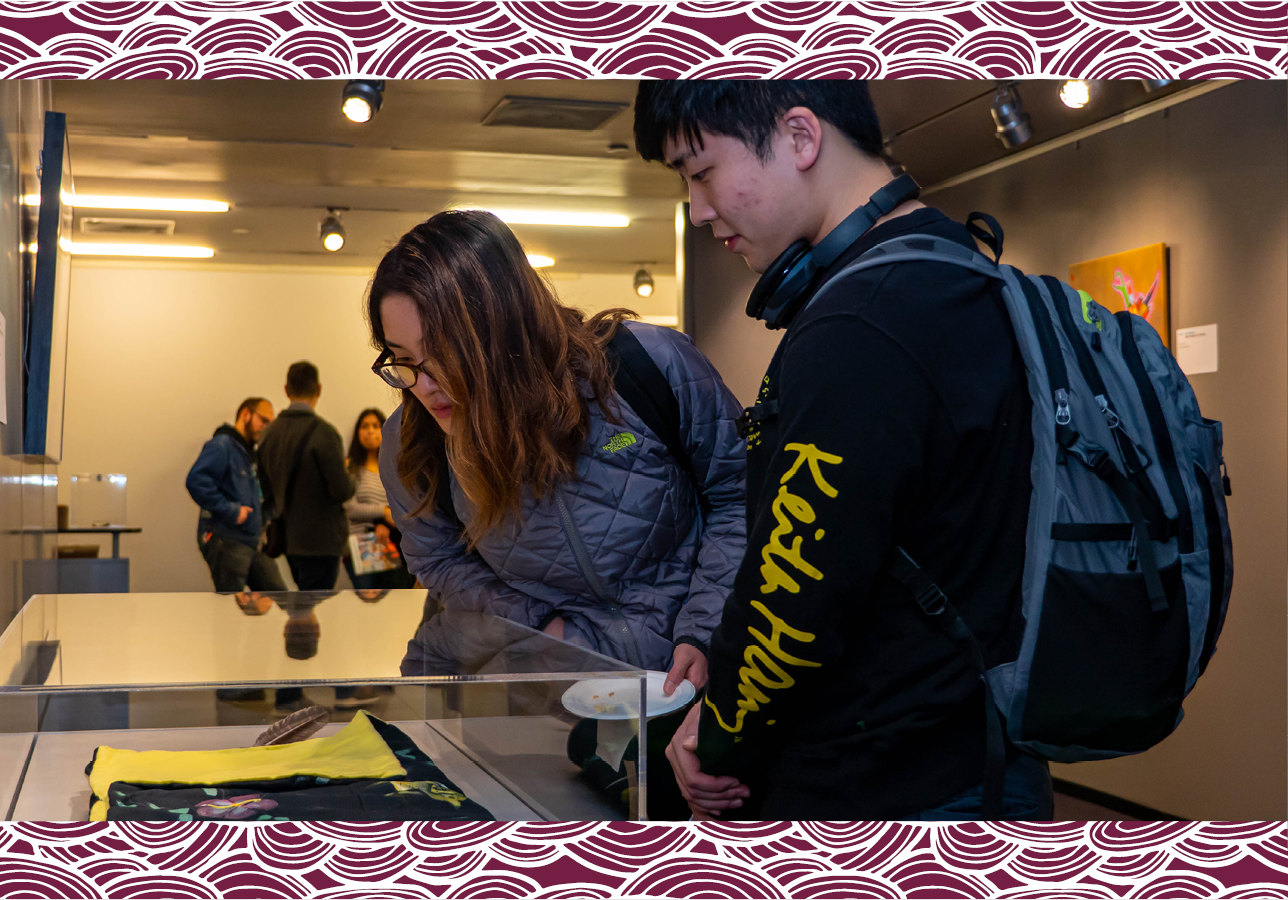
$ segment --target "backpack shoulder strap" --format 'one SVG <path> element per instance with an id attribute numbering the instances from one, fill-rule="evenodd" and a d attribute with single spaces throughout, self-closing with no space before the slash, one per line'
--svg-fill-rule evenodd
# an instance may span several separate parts
<path id="1" fill-rule="evenodd" d="M 695 477 L 680 434 L 680 412 L 678 400 L 665 376 L 634 334 L 622 323 L 607 347 L 611 357 L 615 357 L 614 386 L 617 393 L 643 420 L 645 424 L 666 447 L 677 464 L 693 483 L 703 510 L 707 509 L 707 503 L 701 483 Z"/>

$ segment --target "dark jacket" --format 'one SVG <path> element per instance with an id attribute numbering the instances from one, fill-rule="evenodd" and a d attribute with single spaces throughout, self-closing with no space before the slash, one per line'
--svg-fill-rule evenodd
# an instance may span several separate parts
<path id="1" fill-rule="evenodd" d="M 286 554 L 303 556 L 342 556 L 347 545 L 348 525 L 343 503 L 354 494 L 354 484 L 347 470 L 341 437 L 336 429 L 303 404 L 293 404 L 282 412 L 261 438 L 259 449 L 259 474 L 270 519 L 281 511 L 286 520 Z M 287 485 L 297 455 L 301 462 L 290 497 L 286 497 Z"/>
<path id="2" fill-rule="evenodd" d="M 1030 493 L 1031 409 L 1025 369 L 1006 308 L 993 282 L 968 270 L 940 263 L 902 263 L 850 274 L 822 294 L 791 323 L 763 382 L 758 403 L 765 416 L 748 438 L 748 551 L 712 643 L 698 749 L 705 773 L 736 775 L 750 786 L 751 798 L 731 818 L 872 820 L 907 818 L 983 781 L 985 713 L 980 683 L 967 657 L 922 614 L 912 595 L 887 572 L 895 546 L 902 546 L 944 591 L 980 642 L 988 667 L 1016 658 L 1021 632 L 1021 584 Z M 925 232 L 975 249 L 970 232 L 931 208 L 884 222 L 858 241 L 822 279 L 882 240 Z"/>
<path id="3" fill-rule="evenodd" d="M 220 427 L 204 445 L 186 480 L 187 492 L 202 509 L 198 527 L 200 532 L 212 532 L 223 538 L 257 547 L 263 528 L 260 487 L 257 477 L 255 459 L 251 444 L 232 426 L 225 424 Z M 242 505 L 254 510 L 242 524 L 236 522 Z"/>

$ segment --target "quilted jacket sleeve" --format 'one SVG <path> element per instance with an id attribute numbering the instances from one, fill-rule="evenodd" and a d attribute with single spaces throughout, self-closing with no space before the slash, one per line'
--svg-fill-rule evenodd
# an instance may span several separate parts
<path id="1" fill-rule="evenodd" d="M 633 323 L 629 327 L 665 375 L 679 401 L 681 438 L 689 455 L 693 473 L 709 503 L 711 511 L 706 515 L 690 592 L 674 624 L 673 641 L 691 643 L 706 652 L 712 632 L 719 623 L 746 548 L 745 487 L 746 445 L 737 434 L 736 422 L 743 410 L 710 361 L 695 347 L 687 336 L 669 329 Z"/>
<path id="2" fill-rule="evenodd" d="M 396 525 L 402 533 L 401 549 L 409 569 L 446 609 L 492 614 L 533 628 L 552 610 L 551 606 L 509 586 L 476 554 L 468 552 L 458 535 L 455 524 L 439 509 L 413 517 L 409 514 L 417 502 L 399 480 L 396 470 L 396 453 L 400 443 L 401 406 L 384 425 L 380 458 L 380 473 Z M 418 643 L 423 635 L 419 633 L 409 645 L 408 654 L 403 663 L 405 675 L 409 663 L 414 663 L 424 648 Z"/>

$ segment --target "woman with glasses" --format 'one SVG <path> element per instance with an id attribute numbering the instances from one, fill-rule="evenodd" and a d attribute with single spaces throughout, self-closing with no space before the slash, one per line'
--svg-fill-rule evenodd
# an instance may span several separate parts
<path id="1" fill-rule="evenodd" d="M 405 235 L 382 259 L 371 285 L 367 312 L 379 358 L 373 370 L 403 394 L 402 406 L 385 424 L 379 466 L 409 569 L 445 608 L 495 614 L 641 667 L 668 672 L 668 694 L 686 678 L 700 689 L 706 681 L 706 650 L 744 552 L 744 444 L 737 434 L 738 404 L 708 360 L 679 332 L 627 320 L 627 310 L 609 310 L 590 317 L 560 304 L 542 277 L 530 266 L 516 237 L 499 219 L 483 211 L 442 212 Z M 679 440 L 688 459 L 679 463 L 631 406 L 616 394 L 608 346 L 618 328 L 627 328 L 668 382 L 679 408 Z M 409 646 L 402 673 L 423 672 L 434 621 L 430 619 Z"/>

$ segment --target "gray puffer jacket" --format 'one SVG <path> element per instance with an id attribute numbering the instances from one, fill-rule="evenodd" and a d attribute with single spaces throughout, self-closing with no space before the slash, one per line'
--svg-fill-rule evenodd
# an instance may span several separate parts
<path id="1" fill-rule="evenodd" d="M 710 362 L 683 335 L 669 329 L 632 322 L 627 325 L 665 375 L 679 401 L 681 437 L 710 506 L 710 514 L 702 515 L 694 485 L 634 410 L 621 401 L 622 426 L 610 425 L 593 399 L 590 403 L 590 432 L 577 466 L 578 480 L 563 484 L 552 498 L 524 501 L 521 516 L 491 530 L 469 554 L 448 517 L 440 510 L 408 518 L 417 503 L 397 477 L 395 456 L 400 445 L 401 409 L 384 424 L 379 466 L 409 569 L 449 609 L 485 612 L 536 628 L 557 614 L 564 619 L 564 640 L 649 669 L 668 669 L 676 642 L 689 642 L 705 650 L 720 617 L 745 549 L 745 444 L 735 430 L 740 407 Z M 432 619 L 410 643 L 402 674 L 421 674 L 443 636 L 431 634 Z M 456 513 L 468 527 L 474 509 L 453 478 L 452 495 Z M 580 564 L 576 544 L 578 535 L 586 552 Z M 565 523 L 577 529 L 571 541 Z"/>

